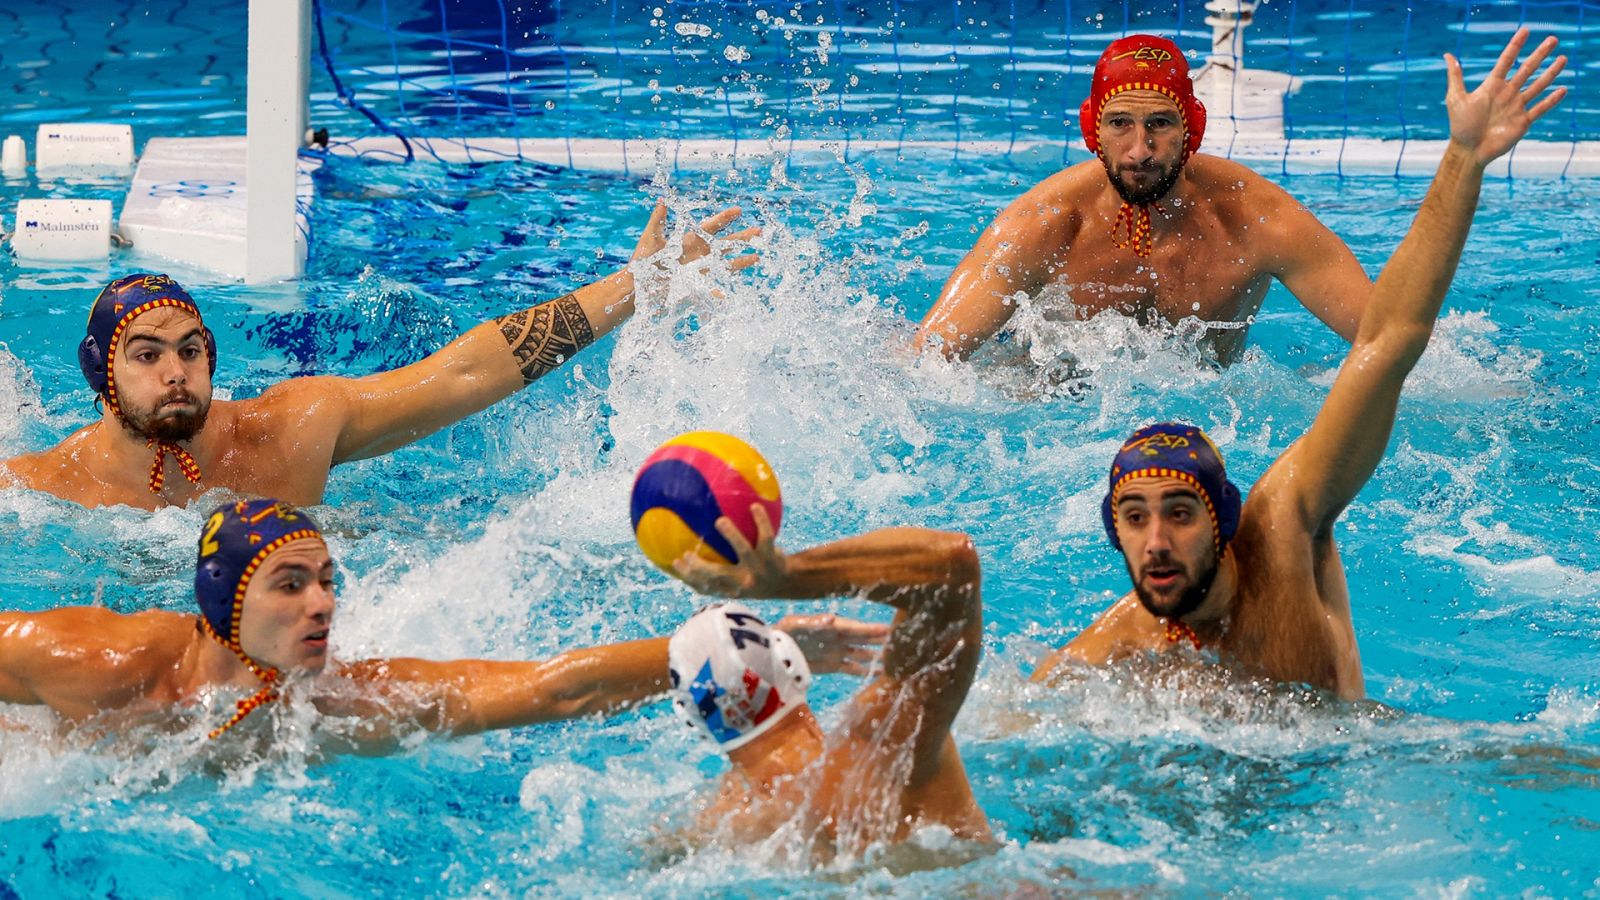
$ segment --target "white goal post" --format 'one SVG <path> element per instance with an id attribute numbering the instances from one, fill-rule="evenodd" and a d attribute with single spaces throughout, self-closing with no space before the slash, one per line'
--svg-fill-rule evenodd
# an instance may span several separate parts
<path id="1" fill-rule="evenodd" d="M 245 283 L 259 283 L 299 277 L 303 272 L 305 250 L 297 219 L 297 161 L 309 124 L 308 105 L 311 13 L 309 0 L 250 0 L 248 10 L 245 271 Z"/>

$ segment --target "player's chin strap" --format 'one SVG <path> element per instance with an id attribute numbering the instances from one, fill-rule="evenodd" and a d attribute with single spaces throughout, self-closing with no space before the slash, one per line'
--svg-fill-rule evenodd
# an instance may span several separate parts
<path id="1" fill-rule="evenodd" d="M 166 455 L 171 454 L 178 464 L 182 474 L 192 484 L 199 485 L 201 481 L 201 471 L 197 462 L 189 451 L 176 444 L 149 437 L 146 445 L 154 450 L 154 457 L 150 471 L 148 485 L 151 492 L 159 494 L 164 484 L 164 459 Z"/>
<path id="2" fill-rule="evenodd" d="M 264 685 L 254 694 L 236 703 L 236 712 L 228 721 L 208 734 L 208 739 L 214 739 L 226 732 L 243 720 L 256 709 L 279 698 L 278 684 L 280 680 L 280 673 L 276 668 L 263 667 L 243 652 L 242 648 L 231 644 L 220 637 L 205 618 L 201 616 L 200 623 L 206 633 L 233 652 Z"/>
<path id="3" fill-rule="evenodd" d="M 1169 644 L 1175 644 L 1185 639 L 1191 642 L 1194 648 L 1198 650 L 1202 648 L 1202 641 L 1196 631 L 1186 623 L 1175 617 L 1171 617 L 1164 620 L 1166 638 Z"/>
<path id="4" fill-rule="evenodd" d="M 1123 201 L 1111 228 L 1110 234 L 1114 246 L 1120 249 L 1131 249 L 1134 254 L 1141 258 L 1149 258 L 1153 247 L 1150 209 L 1165 214 L 1166 210 L 1157 204 L 1150 203 L 1131 204 Z M 1118 236 L 1125 230 L 1128 236 L 1124 239 Z"/>

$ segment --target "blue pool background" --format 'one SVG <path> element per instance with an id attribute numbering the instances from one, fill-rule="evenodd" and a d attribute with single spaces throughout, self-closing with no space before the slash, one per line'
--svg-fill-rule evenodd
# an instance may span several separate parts
<path id="1" fill-rule="evenodd" d="M 497 408 L 399 453 L 336 470 L 322 516 L 342 565 L 338 653 L 519 658 L 670 631 L 696 602 L 642 559 L 627 533 L 626 490 L 634 468 L 661 439 L 704 426 L 745 434 L 771 459 L 785 486 L 784 545 L 795 548 L 883 524 L 912 523 L 972 532 L 984 554 L 988 657 L 956 732 L 978 795 L 1004 843 L 973 860 L 923 835 L 928 865 L 885 853 L 818 872 L 778 863 L 782 847 L 674 856 L 655 848 L 722 766 L 657 710 L 418 747 L 392 759 L 310 762 L 304 710 L 281 711 L 279 744 L 258 763 L 211 759 L 200 720 L 182 735 L 62 740 L 37 710 L 0 708 L 0 895 L 296 894 L 317 896 L 842 893 L 981 895 L 1040 888 L 1142 893 L 1573 895 L 1600 893 L 1600 660 L 1594 531 L 1600 500 L 1595 412 L 1600 186 L 1591 181 L 1491 182 L 1436 341 L 1409 386 L 1389 456 L 1339 526 L 1372 702 L 1345 705 L 1296 689 L 1197 678 L 1154 664 L 1081 674 L 1054 690 L 1024 684 L 1037 658 L 1083 626 L 1126 585 L 1095 514 L 1105 462 L 1124 433 L 1157 417 L 1192 417 L 1213 431 L 1240 482 L 1252 480 L 1308 423 L 1344 347 L 1279 289 L 1268 298 L 1245 361 L 1221 373 L 1193 357 L 1182 332 L 1150 336 L 1113 317 L 1066 325 L 1024 312 L 1017 338 L 966 368 L 915 360 L 899 349 L 950 269 L 999 206 L 1053 169 L 1060 157 L 1020 153 L 1003 158 L 863 158 L 702 172 L 587 174 L 526 164 L 455 167 L 332 160 L 319 172 L 311 269 L 300 283 L 246 289 L 198 271 L 172 270 L 201 295 L 223 351 L 217 382 L 241 398 L 291 374 L 364 373 L 413 361 L 482 319 L 564 292 L 623 263 L 655 195 L 669 197 L 679 220 L 737 201 L 767 230 L 760 271 L 685 277 L 671 306 L 645 312 L 565 369 Z M 110 29 L 46 3 L 0 15 L 15 84 L 0 125 L 19 132 L 51 118 L 132 120 L 140 137 L 242 130 L 242 5 L 185 3 L 162 19 L 105 3 Z M 102 602 L 116 609 L 184 608 L 201 510 L 83 512 L 32 493 L 0 491 L 7 608 Z M 40 268 L 0 259 L 0 452 L 41 449 L 92 418 L 72 353 L 96 284 L 148 260 L 118 254 L 109 266 Z M 1377 274 L 1426 189 L 1420 180 L 1284 178 Z M 1595 61 L 1591 6 L 1472 6 L 1472 56 L 1480 70 L 1512 22 L 1557 20 L 1579 75 Z M 1340 112 L 1380 131 L 1392 125 L 1392 85 L 1421 104 L 1439 74 L 1406 81 L 1376 58 L 1390 36 L 1364 27 L 1353 20 L 1372 83 Z M 21 196 L 121 196 L 123 180 L 5 181 L 0 212 Z M 1592 99 L 1576 90 L 1544 135 L 1593 137 Z M 645 119 L 594 115 L 609 137 L 644 135 Z M 974 117 L 969 133 L 1007 135 L 1005 116 Z M 817 692 L 826 710 L 853 683 L 826 677 Z M 1443 27 L 1464 7 L 1445 3 L 1417 14 Z M 1349 10 L 1290 4 L 1304 23 Z M 798 605 L 880 616 L 859 602 Z M 694 134 L 716 135 L 718 123 L 681 119 Z M 944 117 L 913 134 L 946 137 Z"/>

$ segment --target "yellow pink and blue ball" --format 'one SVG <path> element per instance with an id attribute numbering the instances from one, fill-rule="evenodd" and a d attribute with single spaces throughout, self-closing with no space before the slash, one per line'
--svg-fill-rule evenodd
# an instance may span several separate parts
<path id="1" fill-rule="evenodd" d="M 636 539 L 647 557 L 659 568 L 676 576 L 671 563 L 688 551 L 710 561 L 730 564 L 736 561 L 736 551 L 715 528 L 716 519 L 726 515 L 752 545 L 757 542 L 757 531 L 751 510 L 752 503 L 764 507 L 776 532 L 781 522 L 782 506 L 779 484 L 769 464 L 756 449 L 738 438 L 718 432 L 695 431 L 670 439 L 650 455 L 641 467 L 633 485 L 630 512 Z"/>

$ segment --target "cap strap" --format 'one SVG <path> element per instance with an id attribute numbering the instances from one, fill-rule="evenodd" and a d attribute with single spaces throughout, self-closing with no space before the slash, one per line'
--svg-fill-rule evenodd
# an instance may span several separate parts
<path id="1" fill-rule="evenodd" d="M 208 735 L 208 740 L 216 738 L 239 723 L 258 707 L 279 699 L 279 693 L 274 685 L 268 683 L 252 696 L 237 702 L 237 711 L 226 723 L 211 731 Z"/>
<path id="2" fill-rule="evenodd" d="M 1175 617 L 1164 619 L 1166 640 L 1170 644 L 1176 644 L 1179 640 L 1188 639 L 1196 650 L 1202 649 L 1202 642 L 1196 631 L 1186 623 Z"/>
<path id="3" fill-rule="evenodd" d="M 1110 231 L 1110 235 L 1114 246 L 1120 249 L 1130 249 L 1138 257 L 1147 258 L 1151 255 L 1153 247 L 1150 210 L 1153 206 L 1158 212 L 1166 212 L 1157 204 L 1131 204 L 1124 201 L 1119 209 Z M 1126 239 L 1118 238 L 1125 228 L 1127 235 Z"/>
<path id="4" fill-rule="evenodd" d="M 149 476 L 149 488 L 151 492 L 159 494 L 164 484 L 164 458 L 168 453 L 175 458 L 184 477 L 192 484 L 199 485 L 201 481 L 201 469 L 191 453 L 178 445 L 153 438 L 147 438 L 147 446 L 153 448 L 155 452 Z"/>
<path id="5" fill-rule="evenodd" d="M 236 638 L 231 642 L 219 635 L 206 618 L 202 615 L 199 622 L 206 633 L 232 651 L 264 685 L 255 694 L 236 703 L 236 712 L 229 720 L 209 733 L 208 740 L 216 738 L 239 723 L 257 708 L 278 699 L 280 695 L 277 689 L 280 673 L 276 668 L 263 667 L 245 653 Z"/>

